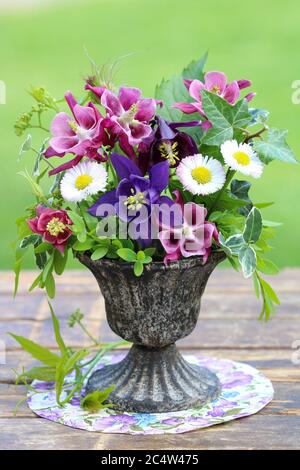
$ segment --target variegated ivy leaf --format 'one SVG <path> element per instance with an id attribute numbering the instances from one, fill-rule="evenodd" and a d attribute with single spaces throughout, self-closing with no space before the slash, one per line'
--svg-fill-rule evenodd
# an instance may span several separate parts
<path id="1" fill-rule="evenodd" d="M 243 235 L 244 240 L 248 244 L 257 242 L 261 234 L 262 228 L 263 227 L 262 222 L 262 217 L 260 211 L 255 207 L 253 207 L 249 213 L 246 220 Z"/>
<path id="2" fill-rule="evenodd" d="M 223 247 L 228 250 L 228 253 L 230 256 L 239 254 L 239 253 L 242 248 L 246 246 L 244 238 L 242 234 L 237 234 L 229 237 L 228 239 L 224 240 L 220 240 L 222 247 Z"/>
<path id="3" fill-rule="evenodd" d="M 256 254 L 254 250 L 251 246 L 248 246 L 241 248 L 239 252 L 239 261 L 242 268 L 243 274 L 245 278 L 247 278 L 251 277 L 254 272 L 256 268 Z"/>
<path id="4" fill-rule="evenodd" d="M 298 163 L 292 151 L 286 142 L 287 130 L 281 129 L 276 129 L 272 128 L 274 129 L 269 129 L 266 140 L 259 140 L 254 142 L 253 146 L 262 161 L 267 164 L 273 160 L 279 160 L 284 162 L 293 163 Z"/>

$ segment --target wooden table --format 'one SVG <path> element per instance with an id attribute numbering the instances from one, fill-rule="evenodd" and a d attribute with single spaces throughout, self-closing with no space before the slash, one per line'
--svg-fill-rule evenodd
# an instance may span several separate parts
<path id="1" fill-rule="evenodd" d="M 135 449 L 178 450 L 221 449 L 300 449 L 300 366 L 292 362 L 293 344 L 297 339 L 300 357 L 300 270 L 288 269 L 273 279 L 273 285 L 278 291 L 282 304 L 276 317 L 267 324 L 257 321 L 260 305 L 253 294 L 251 282 L 245 280 L 235 272 L 220 269 L 213 274 L 203 299 L 201 316 L 196 329 L 189 337 L 179 342 L 181 349 L 188 352 L 243 361 L 260 369 L 273 381 L 275 396 L 274 401 L 256 415 L 201 430 L 178 435 L 135 436 L 92 433 L 74 429 L 36 417 L 24 402 L 16 417 L 12 414 L 17 401 L 24 395 L 24 387 L 14 385 L 14 368 L 20 370 L 22 365 L 27 367 L 34 365 L 28 355 L 20 350 L 14 340 L 5 334 L 9 331 L 26 336 L 55 350 L 55 344 L 51 330 L 50 315 L 45 295 L 38 291 L 28 294 L 27 289 L 34 277 L 34 272 L 27 272 L 22 276 L 19 295 L 14 301 L 11 295 L 13 276 L 9 273 L 0 273 L 0 340 L 6 343 L 6 365 L 0 365 L 0 449 Z M 67 318 L 72 311 L 79 307 L 85 314 L 87 327 L 104 342 L 116 339 L 106 323 L 103 300 L 99 295 L 98 287 L 92 275 L 87 272 L 69 271 L 57 280 L 57 296 L 53 304 L 62 324 L 62 330 L 68 344 L 74 346 L 82 346 L 89 343 L 78 328 L 70 329 L 67 325 Z"/>

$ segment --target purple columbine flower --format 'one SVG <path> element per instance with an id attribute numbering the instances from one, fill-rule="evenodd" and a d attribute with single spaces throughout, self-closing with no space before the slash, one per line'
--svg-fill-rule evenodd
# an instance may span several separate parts
<path id="1" fill-rule="evenodd" d="M 146 139 L 140 144 L 138 162 L 140 168 L 145 172 L 154 164 L 164 161 L 168 161 L 170 167 L 176 167 L 180 162 L 182 158 L 198 153 L 197 146 L 193 138 L 186 133 L 178 131 L 177 127 L 191 127 L 199 125 L 199 121 L 195 121 L 184 123 L 168 123 L 159 116 L 156 116 L 157 126 L 156 130 Z"/>
<path id="2" fill-rule="evenodd" d="M 72 167 L 76 165 L 85 156 L 98 160 L 107 160 L 104 156 L 99 153 L 99 147 L 104 146 L 112 145 L 105 128 L 111 124 L 102 116 L 94 104 L 90 103 L 86 106 L 79 105 L 71 93 L 67 92 L 65 97 L 73 116 L 71 116 L 64 112 L 58 113 L 54 118 L 51 124 L 51 129 L 52 137 L 49 143 L 50 145 L 44 154 L 48 158 L 54 156 L 64 157 L 68 152 L 77 156 L 72 160 L 52 170 L 49 174 L 54 174 Z"/>
<path id="3" fill-rule="evenodd" d="M 100 208 L 108 203 L 113 210 L 109 214 L 115 213 L 124 221 L 129 221 L 139 225 L 144 222 L 146 228 L 143 232 L 149 234 L 139 240 L 145 245 L 151 243 L 150 230 L 151 226 L 149 218 L 152 212 L 152 206 L 155 205 L 165 204 L 172 205 L 174 201 L 166 196 L 162 196 L 161 193 L 168 185 L 169 179 L 169 165 L 167 161 L 158 163 L 151 168 L 149 172 L 149 177 L 143 177 L 141 170 L 130 160 L 126 157 L 112 152 L 111 157 L 111 161 L 120 179 L 120 181 L 116 189 L 108 192 L 99 198 L 89 209 L 89 213 L 94 216 L 103 216 Z M 141 219 L 141 213 L 142 207 L 144 210 L 145 217 Z"/>
<path id="4" fill-rule="evenodd" d="M 145 99 L 141 97 L 141 92 L 138 88 L 120 87 L 119 92 L 117 96 L 107 89 L 102 92 L 100 100 L 101 104 L 105 109 L 113 125 L 112 132 L 119 136 L 120 144 L 132 147 L 139 144 L 143 139 L 148 137 L 152 131 L 149 121 L 154 117 L 156 110 L 156 100 L 149 98 Z"/>

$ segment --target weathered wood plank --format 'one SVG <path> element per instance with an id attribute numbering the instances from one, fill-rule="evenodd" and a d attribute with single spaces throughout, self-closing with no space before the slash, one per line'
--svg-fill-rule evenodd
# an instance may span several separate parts
<path id="1" fill-rule="evenodd" d="M 180 348 L 184 354 L 194 354 L 220 358 L 226 358 L 247 363 L 265 372 L 271 380 L 282 381 L 288 381 L 295 382 L 300 381 L 300 366 L 292 364 L 292 351 L 285 349 L 272 350 L 258 349 L 208 349 L 202 348 L 201 350 L 197 349 L 192 349 Z M 21 350 L 16 350 L 12 351 L 8 351 L 5 365 L 0 366 L 0 383 L 15 383 L 15 374 L 13 370 L 21 371 L 22 367 L 29 368 L 39 363 L 32 359 L 30 355 L 22 352 Z M 52 352 L 58 352 L 58 348 L 52 348 Z M 126 352 L 126 348 L 117 348 L 122 349 Z"/>
<path id="2" fill-rule="evenodd" d="M 0 420 L 1 427 L 6 430 L 2 437 L 1 446 L 2 450 L 15 449 L 29 449 L 44 450 L 48 449 L 71 450 L 83 449 L 94 450 L 165 450 L 240 449 L 300 449 L 300 416 L 271 415 L 257 414 L 252 416 L 193 432 L 175 435 L 132 436 L 119 434 L 115 435 L 110 434 L 90 433 L 85 431 L 77 430 L 39 418 L 35 419 L 21 417 L 17 419 L 4 418 Z"/>
<path id="3" fill-rule="evenodd" d="M 260 310 L 261 304 L 252 293 L 240 293 L 236 296 L 231 292 L 222 294 L 222 302 L 220 302 L 220 294 L 213 292 L 208 289 L 202 299 L 201 314 L 201 319 L 230 319 L 234 320 L 241 319 L 257 319 Z M 92 320 L 98 320 L 100 316 L 104 316 L 104 303 L 103 299 L 98 292 L 93 292 L 87 295 L 83 292 L 80 294 L 58 295 L 56 299 L 52 301 L 53 306 L 59 318 L 68 318 L 73 311 L 78 308 Z M 1 295 L 0 304 L 0 322 L 5 320 L 15 322 L 22 320 L 30 320 L 35 321 L 35 315 L 39 305 L 46 296 L 42 293 L 39 295 L 21 294 L 14 299 L 9 295 L 5 294 Z M 296 320 L 300 318 L 300 292 L 292 293 L 280 293 L 281 304 L 276 317 L 277 321 L 283 319 Z"/>
<path id="4" fill-rule="evenodd" d="M 241 274 L 231 270 L 220 268 L 216 269 L 209 281 L 207 289 L 212 291 L 221 293 L 228 292 L 252 292 L 253 289 L 251 281 L 245 280 Z M 98 292 L 98 286 L 91 273 L 86 270 L 79 271 L 76 270 L 72 271 L 66 271 L 62 277 L 56 277 L 58 292 L 62 292 L 66 294 L 73 294 L 85 291 L 87 293 L 94 292 Z M 279 292 L 300 292 L 300 270 L 296 268 L 283 269 L 280 274 L 269 279 L 274 287 Z M 13 273 L 9 272 L 1 272 L 0 292 L 9 294 L 12 293 L 13 279 Z M 37 274 L 37 271 L 26 271 L 22 273 L 19 293 L 26 293 Z M 32 295 L 39 295 L 39 290 L 35 290 Z"/>

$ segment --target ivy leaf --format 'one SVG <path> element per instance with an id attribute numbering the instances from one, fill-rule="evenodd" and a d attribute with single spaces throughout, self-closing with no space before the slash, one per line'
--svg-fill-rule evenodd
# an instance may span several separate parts
<path id="1" fill-rule="evenodd" d="M 33 357 L 48 366 L 52 367 L 56 367 L 60 360 L 59 356 L 53 353 L 48 349 L 22 336 L 16 335 L 12 333 L 8 333 L 21 345 L 21 347 Z"/>
<path id="2" fill-rule="evenodd" d="M 41 239 L 42 238 L 38 235 L 30 235 L 22 239 L 19 246 L 21 247 L 19 248 L 25 248 L 31 245 L 32 244 L 34 245 L 37 241 Z"/>
<path id="3" fill-rule="evenodd" d="M 114 385 L 111 386 L 103 390 L 97 390 L 93 392 L 88 394 L 83 398 L 81 402 L 81 406 L 84 410 L 89 412 L 92 413 L 96 413 L 102 409 L 110 407 L 112 407 L 112 404 L 106 403 L 105 405 L 105 403 L 109 397 L 110 393 L 115 389 Z"/>
<path id="4" fill-rule="evenodd" d="M 137 258 L 137 257 L 136 253 L 132 250 L 127 248 L 121 248 L 117 250 L 117 252 L 118 256 L 122 259 L 129 262 L 135 262 Z"/>
<path id="5" fill-rule="evenodd" d="M 261 124 L 265 123 L 268 119 L 269 115 L 269 111 L 268 111 L 264 109 L 254 108 L 249 108 L 249 113 L 251 116 L 251 120 L 249 124 L 253 125 L 256 124 Z"/>
<path id="6" fill-rule="evenodd" d="M 230 186 L 231 193 L 234 198 L 243 200 L 248 202 L 251 203 L 251 201 L 248 195 L 251 185 L 252 184 L 247 181 L 242 181 L 234 179 L 231 183 L 231 188 Z"/>
<path id="7" fill-rule="evenodd" d="M 267 164 L 274 160 L 279 160 L 284 162 L 293 163 L 298 163 L 296 159 L 294 154 L 286 142 L 286 138 L 288 131 L 283 129 L 273 129 L 269 129 L 266 140 L 259 140 L 254 141 L 253 146 L 254 150 L 258 153 L 260 158 L 263 162 Z"/>
<path id="8" fill-rule="evenodd" d="M 253 207 L 249 213 L 246 220 L 245 224 L 245 228 L 243 234 L 244 239 L 246 243 L 255 243 L 259 238 L 261 234 L 262 228 L 262 217 L 260 211 L 255 207 Z"/>
<path id="9" fill-rule="evenodd" d="M 244 277 L 248 278 L 252 276 L 256 268 L 256 254 L 254 250 L 251 246 L 246 246 L 248 247 L 242 248 L 239 252 L 239 261 L 241 265 Z"/>
<path id="10" fill-rule="evenodd" d="M 233 106 L 231 105 L 225 100 L 219 96 L 206 90 L 201 90 L 202 100 L 202 105 L 205 113 L 209 121 L 212 123 L 213 127 L 205 133 L 202 142 L 208 145 L 218 146 L 227 140 L 232 139 L 234 134 L 234 128 L 238 127 L 239 128 L 245 126 L 250 122 L 251 118 L 248 112 L 247 100 L 240 100 Z"/>
<path id="11" fill-rule="evenodd" d="M 208 55 L 207 51 L 199 60 L 195 60 L 191 62 L 188 66 L 183 69 L 182 75 L 184 78 L 191 79 L 197 79 L 202 81 L 204 78 L 204 74 L 203 70 L 207 60 Z"/>

